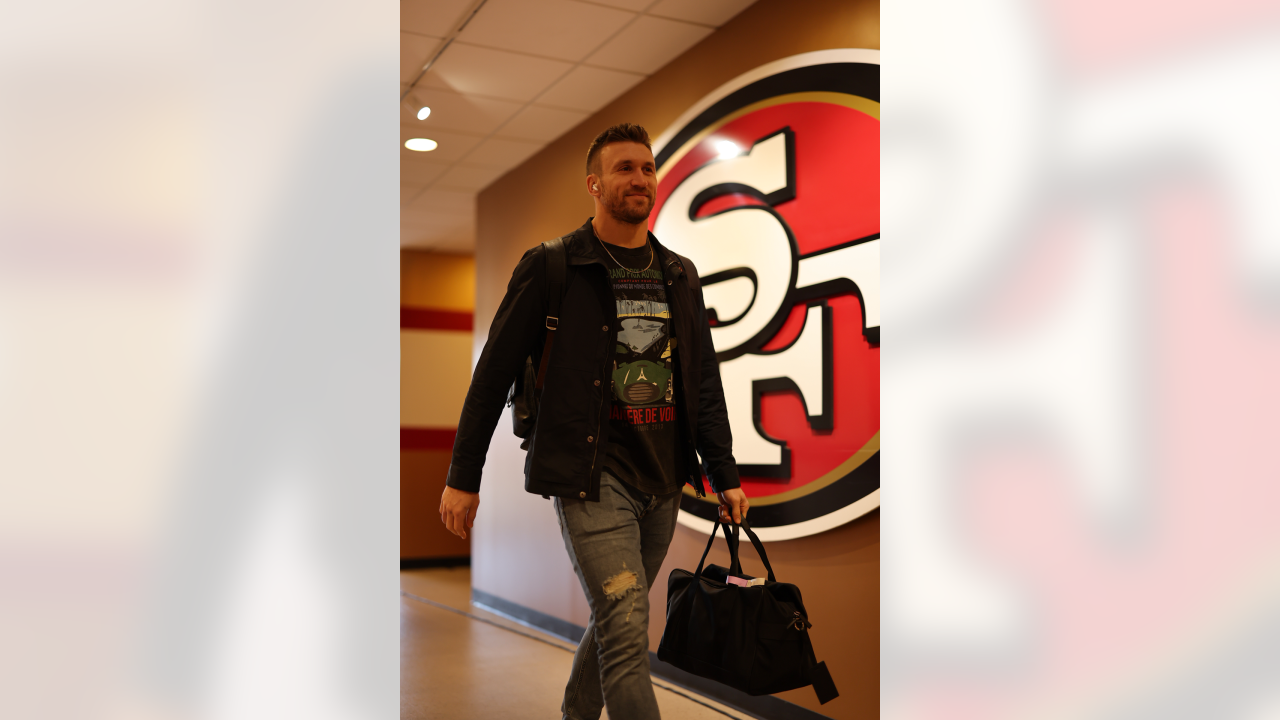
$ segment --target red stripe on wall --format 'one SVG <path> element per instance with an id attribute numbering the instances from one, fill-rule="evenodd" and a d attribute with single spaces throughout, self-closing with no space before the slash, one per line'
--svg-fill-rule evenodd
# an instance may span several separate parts
<path id="1" fill-rule="evenodd" d="M 457 430 L 453 428 L 426 428 L 400 427 L 400 450 L 452 450 Z"/>
<path id="2" fill-rule="evenodd" d="M 473 327 L 473 312 L 450 311 L 400 306 L 400 328 L 406 329 L 443 330 L 472 331 Z"/>

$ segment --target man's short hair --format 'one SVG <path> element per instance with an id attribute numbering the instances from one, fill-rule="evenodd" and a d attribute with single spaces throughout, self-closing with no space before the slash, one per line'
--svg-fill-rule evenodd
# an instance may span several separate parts
<path id="1" fill-rule="evenodd" d="M 589 147 L 586 164 L 586 174 L 600 174 L 594 166 L 598 166 L 600 153 L 603 147 L 608 144 L 618 142 L 633 142 L 642 144 L 652 152 L 651 142 L 649 135 L 644 127 L 631 123 L 621 123 L 608 128 L 598 134 Z"/>

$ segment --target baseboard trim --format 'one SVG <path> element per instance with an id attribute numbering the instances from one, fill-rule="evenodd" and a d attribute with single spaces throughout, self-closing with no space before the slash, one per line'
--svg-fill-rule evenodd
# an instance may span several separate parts
<path id="1" fill-rule="evenodd" d="M 650 655 L 651 672 L 657 677 L 761 720 L 829 720 L 828 717 L 772 696 L 752 696 L 717 682 L 691 674 L 662 661 L 651 650 Z M 484 591 L 472 588 L 472 603 L 498 612 L 535 628 L 576 644 L 581 641 L 586 628 L 553 616 L 518 604 Z"/>
<path id="2" fill-rule="evenodd" d="M 516 620 L 573 643 L 579 643 L 585 631 L 584 627 L 526 607 L 472 587 L 472 602 L 485 608 L 495 610 Z"/>
<path id="3" fill-rule="evenodd" d="M 831 720 L 828 717 L 770 695 L 752 696 L 720 683 L 694 675 L 658 659 L 654 652 L 650 652 L 651 672 L 660 678 L 762 720 Z"/>
<path id="4" fill-rule="evenodd" d="M 400 558 L 400 570 L 429 568 L 469 566 L 471 562 L 470 556 L 450 556 L 448 557 L 416 558 Z"/>

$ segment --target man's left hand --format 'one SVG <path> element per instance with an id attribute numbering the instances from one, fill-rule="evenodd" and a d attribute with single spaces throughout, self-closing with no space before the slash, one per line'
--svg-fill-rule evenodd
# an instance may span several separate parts
<path id="1" fill-rule="evenodd" d="M 720 502 L 719 512 L 720 522 L 727 524 L 731 522 L 738 525 L 747 514 L 749 503 L 748 499 L 741 488 L 734 488 L 716 494 Z"/>

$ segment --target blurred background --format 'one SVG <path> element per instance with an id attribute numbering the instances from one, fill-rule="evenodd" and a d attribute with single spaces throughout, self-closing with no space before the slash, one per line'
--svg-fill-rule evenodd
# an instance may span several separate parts
<path id="1" fill-rule="evenodd" d="M 1273 2 L 905 2 L 883 4 L 882 215 L 887 243 L 883 257 L 884 560 L 882 606 L 882 714 L 896 718 L 1280 718 L 1280 531 L 1272 518 L 1280 496 L 1280 464 L 1272 452 L 1280 356 L 1280 226 L 1276 215 L 1279 101 L 1271 89 L 1280 77 L 1280 6 Z"/>
<path id="2" fill-rule="evenodd" d="M 360 454 L 346 438 L 328 455 L 313 450 L 336 414 L 371 425 L 370 414 L 304 397 L 338 397 L 371 353 L 353 328 L 376 319 L 357 302 L 334 309 L 320 302 L 336 254 L 354 268 L 380 261 L 379 273 L 327 289 L 333 293 L 374 288 L 389 302 L 395 286 L 391 214 L 379 225 L 360 192 L 341 192 L 352 175 L 367 187 L 373 172 L 358 159 L 361 88 L 382 84 L 391 95 L 398 12 L 395 4 L 273 1 L 127 0 L 117 3 L 59 2 L 0 4 L 0 704 L 6 717 L 351 716 L 371 713 L 370 693 L 333 659 L 346 633 L 339 620 L 355 601 L 308 601 L 352 564 L 333 541 L 370 519 L 357 507 L 337 521 L 326 508 L 353 474 L 338 468 Z M 394 350 L 388 312 L 382 374 L 394 378 Z M 254 451 L 228 427 L 252 428 L 266 440 Z M 325 316 L 332 342 L 326 347 L 306 311 Z M 173 612 L 175 602 L 208 595 L 220 599 Z M 357 383 L 353 395 L 370 400 L 378 391 Z M 358 211 L 366 218 L 361 227 L 337 222 Z M 240 397 L 236 408 L 210 401 L 215 395 Z M 382 501 L 388 516 L 393 495 L 388 474 Z M 272 369 L 254 378 L 245 365 Z M 261 682 L 269 666 L 285 667 Z"/>

